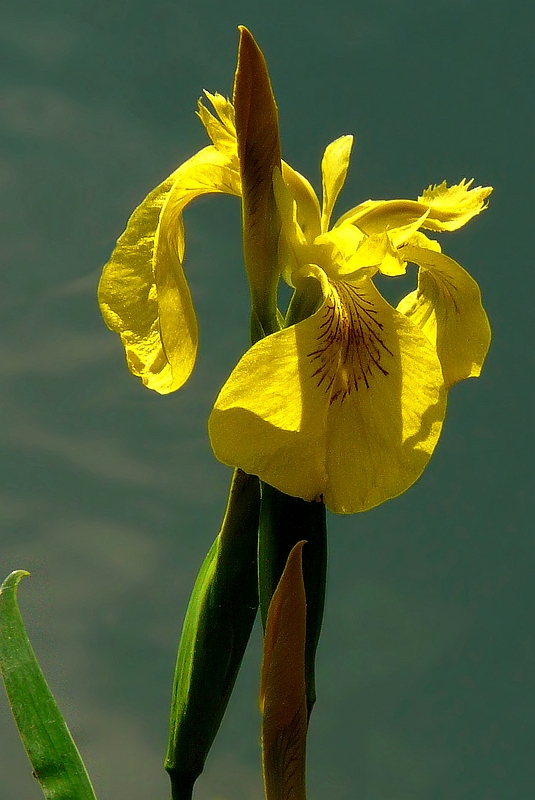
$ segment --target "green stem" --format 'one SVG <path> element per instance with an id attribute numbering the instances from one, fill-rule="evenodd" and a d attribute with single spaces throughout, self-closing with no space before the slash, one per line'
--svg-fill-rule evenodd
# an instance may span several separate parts
<path id="1" fill-rule="evenodd" d="M 170 773 L 171 785 L 171 796 L 172 800 L 192 800 L 194 787 L 196 781 L 198 776 L 173 774 Z"/>

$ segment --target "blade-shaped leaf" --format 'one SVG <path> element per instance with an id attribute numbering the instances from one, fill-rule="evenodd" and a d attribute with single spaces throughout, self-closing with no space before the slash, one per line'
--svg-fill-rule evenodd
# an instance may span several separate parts
<path id="1" fill-rule="evenodd" d="M 84 765 L 65 722 L 44 677 L 26 633 L 17 603 L 17 588 L 21 579 L 30 574 L 25 571 L 19 570 L 11 573 L 0 587 L 0 667 L 15 720 L 22 740 L 33 768 L 33 774 L 39 782 L 46 800 L 97 800 Z"/>

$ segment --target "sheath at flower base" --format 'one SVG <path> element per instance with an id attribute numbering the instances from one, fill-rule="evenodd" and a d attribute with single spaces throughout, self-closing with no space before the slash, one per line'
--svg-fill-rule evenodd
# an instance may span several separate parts
<path id="1" fill-rule="evenodd" d="M 484 209 L 490 187 L 470 189 L 471 182 L 448 188 L 445 183 L 428 189 L 417 200 L 367 201 L 342 216 L 329 231 L 331 213 L 347 172 L 353 137 L 342 137 L 327 147 L 322 163 L 323 209 L 309 183 L 288 167 L 273 177 L 283 228 L 280 251 L 283 277 L 296 289 L 297 305 L 310 306 L 313 314 L 255 344 L 241 359 L 218 396 L 208 424 L 213 450 L 221 462 L 239 467 L 285 493 L 311 501 L 322 498 L 329 509 L 340 514 L 367 510 L 406 491 L 419 478 L 438 442 L 446 409 L 447 389 L 461 379 L 479 375 L 490 343 L 490 329 L 476 282 L 454 260 L 441 253 L 439 244 L 420 233 L 420 228 L 438 232 L 456 230 Z M 408 260 L 419 266 L 418 288 L 393 308 L 380 294 L 371 279 L 378 272 L 388 276 L 404 274 Z"/>

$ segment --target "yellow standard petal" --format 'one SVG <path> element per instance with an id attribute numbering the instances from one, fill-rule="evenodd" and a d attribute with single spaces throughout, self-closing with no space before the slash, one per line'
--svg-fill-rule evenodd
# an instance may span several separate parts
<path id="1" fill-rule="evenodd" d="M 321 213 L 319 201 L 309 181 L 285 162 L 283 160 L 282 165 L 282 177 L 289 191 L 291 198 L 296 205 L 296 219 L 305 238 L 308 242 L 312 242 L 321 232 Z"/>
<path id="2" fill-rule="evenodd" d="M 307 719 L 305 672 L 306 604 L 302 567 L 302 549 L 306 542 L 300 541 L 291 551 L 281 578 L 272 598 L 268 611 L 264 641 L 261 677 L 260 704 L 262 715 L 262 757 L 266 800 L 306 800 L 305 782 Z"/>
<path id="3" fill-rule="evenodd" d="M 106 324 L 121 336 L 129 368 L 149 388 L 163 394 L 177 390 L 188 379 L 194 366 L 197 349 L 197 323 L 182 266 L 185 246 L 182 211 L 191 200 L 206 193 L 217 192 L 240 195 L 240 179 L 233 160 L 213 146 L 205 148 L 184 163 L 150 194 L 133 213 L 108 263 L 104 268 L 98 291 L 99 304 Z"/>
<path id="4" fill-rule="evenodd" d="M 475 280 L 453 259 L 433 249 L 409 245 L 401 249 L 405 259 L 419 265 L 418 288 L 400 301 L 397 309 L 420 328 L 436 349 L 443 371 L 445 384 L 448 388 L 456 382 L 466 378 L 479 376 L 490 345 L 491 333 L 489 322 L 482 305 L 480 290 Z"/>
<path id="5" fill-rule="evenodd" d="M 438 441 L 446 407 L 446 396 L 440 363 L 434 347 L 420 329 L 383 299 L 368 277 L 357 283 L 329 281 L 318 267 L 309 267 L 310 275 L 321 282 L 325 302 L 313 316 L 258 343 L 243 357 L 218 396 L 209 422 L 212 446 L 217 457 L 225 463 L 238 466 L 288 494 L 311 500 L 323 497 L 328 508 L 340 514 L 366 510 L 402 493 L 420 476 Z"/>
<path id="6" fill-rule="evenodd" d="M 346 179 L 354 136 L 346 135 L 339 138 L 327 146 L 324 153 L 321 166 L 322 174 L 323 198 L 323 204 L 321 224 L 321 229 L 324 234 L 328 230 L 331 217 L 336 201 Z"/>

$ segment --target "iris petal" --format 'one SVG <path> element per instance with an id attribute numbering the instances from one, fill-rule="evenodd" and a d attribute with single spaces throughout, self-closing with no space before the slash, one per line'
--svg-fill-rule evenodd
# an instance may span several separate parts
<path id="1" fill-rule="evenodd" d="M 282 165 L 282 177 L 291 195 L 297 206 L 297 221 L 307 241 L 311 242 L 321 233 L 321 215 L 319 201 L 309 181 L 285 162 L 283 160 Z"/>
<path id="2" fill-rule="evenodd" d="M 209 430 L 212 447 L 217 458 L 227 465 L 240 465 L 245 472 L 258 475 L 266 482 L 288 494 L 312 501 L 322 493 L 326 484 L 325 461 L 325 436 L 329 397 L 324 391 L 317 391 L 317 379 L 313 377 L 308 354 L 316 349 L 321 310 L 314 315 L 294 326 L 273 334 L 258 342 L 243 356 L 220 392 L 209 420 Z"/>
<path id="3" fill-rule="evenodd" d="M 485 201 L 492 191 L 492 187 L 480 187 L 470 188 L 474 179 L 467 181 L 463 179 L 459 184 L 448 187 L 445 181 L 438 185 L 428 187 L 418 199 L 419 202 L 427 206 L 431 211 L 424 227 L 431 230 L 440 231 L 452 231 L 461 227 L 487 207 Z"/>
<path id="4" fill-rule="evenodd" d="M 400 301 L 397 309 L 418 325 L 436 349 L 442 368 L 447 388 L 466 377 L 478 377 L 490 345 L 491 333 L 487 316 L 482 306 L 480 290 L 475 280 L 453 259 L 435 250 L 410 245 L 402 249 L 405 258 L 419 266 L 418 288 Z"/>
<path id="5" fill-rule="evenodd" d="M 336 222 L 336 226 L 346 222 L 356 225 L 368 235 L 414 224 L 421 217 L 421 228 L 436 231 L 452 231 L 461 227 L 487 207 L 485 201 L 492 191 L 492 187 L 482 187 L 470 188 L 472 182 L 463 180 L 460 184 L 448 187 L 445 181 L 439 185 L 428 187 L 416 201 L 411 200 L 367 201 L 347 212 Z"/>
<path id="6" fill-rule="evenodd" d="M 205 94 L 218 114 L 219 119 L 210 112 L 199 99 L 197 113 L 202 122 L 209 137 L 216 148 L 229 157 L 236 160 L 236 169 L 240 169 L 237 162 L 238 157 L 234 107 L 228 100 L 218 93 L 212 94 L 205 90 Z"/>
<path id="7" fill-rule="evenodd" d="M 366 510 L 402 493 L 418 479 L 432 454 L 439 438 L 446 408 L 446 399 L 440 365 L 435 352 L 418 329 L 388 304 L 377 291 L 368 278 L 358 289 L 358 322 L 361 332 L 351 368 L 353 383 L 346 377 L 347 390 L 332 401 L 328 414 L 326 470 L 329 479 L 323 497 L 328 508 L 339 513 L 349 513 Z M 373 323 L 365 313 L 366 309 L 374 312 Z"/>
<path id="8" fill-rule="evenodd" d="M 240 195 L 240 176 L 228 156 L 209 145 L 184 163 L 150 194 L 133 213 L 101 277 L 98 294 L 101 311 L 108 327 L 120 334 L 126 352 L 127 362 L 132 373 L 140 377 L 147 387 L 163 394 L 177 390 L 189 378 L 195 362 L 197 347 L 197 325 L 190 294 L 182 267 L 185 245 L 182 212 L 186 205 L 200 195 L 215 192 Z"/>
<path id="9" fill-rule="evenodd" d="M 337 513 L 361 512 L 403 492 L 420 476 L 438 441 L 446 406 L 441 367 L 435 349 L 415 324 L 389 306 L 367 278 L 357 284 L 328 280 L 323 276 L 324 303 L 313 316 L 256 344 L 238 363 L 217 399 L 209 423 L 212 446 L 217 457 L 225 463 L 238 466 L 288 494 L 312 501 L 322 495 L 328 508 Z M 316 273 L 319 280 L 321 269 L 311 267 L 308 280 Z"/>
<path id="10" fill-rule="evenodd" d="M 321 164 L 323 192 L 323 206 L 321 224 L 321 232 L 326 232 L 329 227 L 330 220 L 335 203 L 345 181 L 348 169 L 353 140 L 353 136 L 345 135 L 330 143 L 325 150 Z"/>

